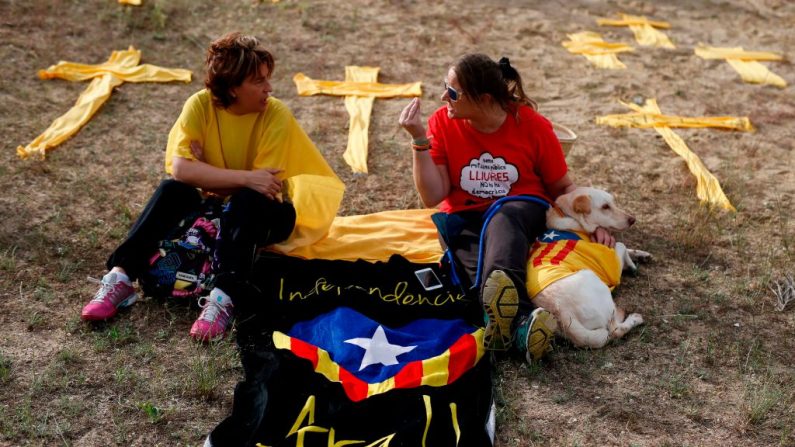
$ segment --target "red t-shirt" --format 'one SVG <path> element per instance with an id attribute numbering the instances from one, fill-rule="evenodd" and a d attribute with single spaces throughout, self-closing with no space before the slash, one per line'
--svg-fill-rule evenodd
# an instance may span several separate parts
<path id="1" fill-rule="evenodd" d="M 561 146 L 548 120 L 528 106 L 520 105 L 518 119 L 514 113 L 509 113 L 501 127 L 495 132 L 488 134 L 477 131 L 465 119 L 449 119 L 445 105 L 440 108 L 429 118 L 428 138 L 433 142 L 430 154 L 436 165 L 447 165 L 451 186 L 450 194 L 438 205 L 440 210 L 448 213 L 469 210 L 485 209 L 494 201 L 504 196 L 531 195 L 552 201 L 545 187 L 561 179 L 567 172 L 567 167 Z"/>

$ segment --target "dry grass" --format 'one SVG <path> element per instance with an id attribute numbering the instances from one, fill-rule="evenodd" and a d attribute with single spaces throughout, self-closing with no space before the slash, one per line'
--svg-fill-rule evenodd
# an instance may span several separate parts
<path id="1" fill-rule="evenodd" d="M 795 46 L 791 27 L 795 4 L 778 0 L 553 2 L 426 2 L 354 0 L 349 2 L 144 0 L 142 7 L 122 7 L 114 1 L 0 0 L 0 57 L 5 63 L 0 92 L 0 123 L 5 135 L 0 161 L 0 309 L 0 445 L 199 445 L 208 431 L 230 411 L 233 387 L 242 372 L 231 340 L 204 348 L 188 341 L 187 332 L 196 312 L 187 305 L 144 300 L 108 324 L 92 328 L 79 321 L 79 310 L 95 289 L 85 278 L 101 274 L 105 257 L 123 236 L 162 175 L 162 158 L 167 134 L 184 100 L 202 84 L 123 84 L 82 131 L 50 154 L 46 161 L 18 160 L 14 148 L 30 141 L 73 104 L 85 84 L 37 80 L 35 72 L 60 60 L 97 63 L 131 44 L 142 50 L 144 62 L 201 72 L 202 50 L 213 37 L 235 29 L 260 35 L 277 55 L 276 95 L 285 100 L 349 188 L 340 213 L 344 215 L 420 206 L 412 186 L 405 136 L 395 125 L 403 100 L 376 100 L 370 132 L 370 175 L 354 177 L 342 162 L 348 124 L 341 97 L 298 98 L 290 77 L 299 71 L 320 79 L 343 79 L 345 65 L 379 65 L 383 82 L 424 81 L 425 116 L 436 106 L 441 78 L 454 56 L 471 51 L 510 56 L 546 115 L 574 129 L 581 136 L 568 158 L 576 182 L 606 187 L 639 219 L 636 228 L 621 237 L 629 244 L 654 253 L 655 261 L 616 290 L 618 304 L 642 313 L 648 322 L 623 340 L 599 351 L 578 350 L 561 342 L 547 363 L 530 367 L 513 360 L 502 361 L 496 384 L 500 395 L 499 446 L 566 446 L 795 445 L 794 306 L 778 312 L 770 284 L 793 272 L 795 231 L 792 121 L 795 105 L 791 90 L 742 84 L 726 63 L 697 59 L 690 50 L 697 42 L 787 53 Z M 753 135 L 707 130 L 677 131 L 720 180 L 739 213 L 731 215 L 705 210 L 696 203 L 694 183 L 681 162 L 651 130 L 602 128 L 593 124 L 594 116 L 622 111 L 616 99 L 656 97 L 664 113 L 749 116 L 758 130 Z M 680 48 L 672 51 L 641 49 L 622 57 L 630 69 L 618 72 L 599 71 L 561 48 L 566 33 L 596 28 L 594 19 L 622 11 L 672 21 L 669 34 Z M 599 29 L 609 41 L 633 42 L 628 29 Z M 791 62 L 766 64 L 794 84 Z"/>

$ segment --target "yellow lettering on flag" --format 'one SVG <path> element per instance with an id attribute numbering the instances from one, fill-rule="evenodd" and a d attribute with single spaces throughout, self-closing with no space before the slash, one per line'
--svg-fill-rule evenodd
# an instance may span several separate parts
<path id="1" fill-rule="evenodd" d="M 368 133 L 370 119 L 374 98 L 412 97 L 421 95 L 421 82 L 405 84 L 381 84 L 376 82 L 380 68 L 373 67 L 346 66 L 346 78 L 345 82 L 316 80 L 307 77 L 301 73 L 296 74 L 293 78 L 300 96 L 310 96 L 319 94 L 339 96 L 345 96 L 345 106 L 349 114 L 349 135 L 347 147 L 343 157 L 355 173 L 367 173 Z"/>
<path id="2" fill-rule="evenodd" d="M 696 55 L 704 59 L 724 59 L 741 77 L 743 81 L 748 83 L 767 84 L 776 86 L 784 89 L 787 85 L 785 80 L 772 72 L 758 61 L 780 61 L 783 59 L 782 55 L 770 52 L 750 51 L 746 51 L 741 47 L 711 47 L 701 44 L 693 50 Z"/>
<path id="3" fill-rule="evenodd" d="M 655 99 L 647 99 L 644 106 L 620 102 L 635 112 L 622 115 L 609 115 L 596 118 L 596 123 L 616 127 L 635 127 L 646 128 L 653 127 L 664 139 L 675 153 L 685 160 L 690 171 L 697 178 L 697 196 L 702 204 L 706 203 L 712 206 L 718 206 L 726 210 L 737 211 L 725 195 L 718 181 L 714 176 L 704 165 L 698 156 L 690 150 L 682 139 L 670 127 L 714 127 L 733 130 L 748 131 L 754 131 L 753 127 L 747 117 L 711 117 L 693 118 L 662 115 Z"/>
<path id="4" fill-rule="evenodd" d="M 621 19 L 609 19 L 601 18 L 597 19 L 597 24 L 601 26 L 628 26 L 633 33 L 638 44 L 645 46 L 649 46 L 669 48 L 675 48 L 675 46 L 663 32 L 657 30 L 657 28 L 670 29 L 669 22 L 648 20 L 645 16 L 634 16 L 621 13 Z"/>
<path id="5" fill-rule="evenodd" d="M 618 59 L 617 53 L 635 51 L 632 47 L 623 43 L 615 43 L 605 42 L 602 38 L 600 34 L 589 31 L 584 31 L 566 35 L 571 40 L 563 41 L 562 44 L 570 53 L 582 55 L 593 64 L 599 68 L 608 69 L 623 69 L 627 67 Z"/>
<path id="6" fill-rule="evenodd" d="M 188 70 L 164 68 L 147 64 L 139 65 L 141 52 L 131 47 L 124 51 L 113 51 L 107 62 L 95 65 L 82 64 L 62 61 L 44 70 L 39 71 L 38 76 L 42 79 L 58 78 L 73 81 L 83 81 L 91 79 L 91 83 L 80 96 L 72 108 L 53 122 L 45 131 L 25 147 L 21 146 L 17 147 L 17 155 L 23 159 L 35 154 L 43 159 L 47 151 L 52 149 L 77 133 L 81 127 L 85 125 L 110 96 L 114 88 L 125 82 L 169 82 L 173 81 L 190 82 L 192 73 Z"/>

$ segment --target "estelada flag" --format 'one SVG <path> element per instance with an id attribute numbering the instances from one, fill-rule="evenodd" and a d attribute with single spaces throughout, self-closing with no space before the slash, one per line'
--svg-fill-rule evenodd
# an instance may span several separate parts
<path id="1" fill-rule="evenodd" d="M 452 284 L 440 265 L 414 264 L 396 255 L 387 262 L 304 260 L 267 252 L 256 261 L 250 298 L 236 307 L 238 342 L 246 378 L 236 386 L 232 415 L 220 423 L 211 434 L 212 446 L 241 445 L 322 447 L 335 446 L 390 447 L 489 446 L 493 444 L 494 422 L 490 362 L 482 347 L 483 308 Z"/>

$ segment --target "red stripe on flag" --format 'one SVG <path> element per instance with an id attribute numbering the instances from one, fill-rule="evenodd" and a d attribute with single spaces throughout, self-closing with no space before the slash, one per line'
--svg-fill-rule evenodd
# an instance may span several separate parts
<path id="1" fill-rule="evenodd" d="M 551 251 L 552 251 L 557 244 L 557 242 L 554 242 L 547 244 L 545 248 L 538 254 L 533 261 L 533 265 L 534 267 L 538 267 L 542 262 L 543 258 Z"/>
<path id="2" fill-rule="evenodd" d="M 318 364 L 318 348 L 313 345 L 292 337 L 290 337 L 290 348 L 293 353 L 297 356 L 311 361 L 314 369 L 316 369 Z"/>
<path id="3" fill-rule="evenodd" d="M 577 240 L 568 240 L 563 248 L 558 252 L 556 256 L 551 259 L 550 263 L 553 265 L 559 265 L 562 260 L 566 258 L 566 257 L 574 248 L 577 243 Z"/>
<path id="4" fill-rule="evenodd" d="M 339 372 L 339 378 L 347 396 L 353 401 L 357 402 L 367 398 L 368 392 L 368 384 L 355 376 L 343 368 L 340 367 Z"/>
<path id="5" fill-rule="evenodd" d="M 462 375 L 474 365 L 477 352 L 476 339 L 470 334 L 466 334 L 461 337 L 449 348 L 450 356 L 448 367 L 448 383 L 452 383 Z"/>
<path id="6" fill-rule="evenodd" d="M 399 373 L 394 376 L 395 388 L 411 388 L 420 386 L 422 382 L 423 370 L 422 361 L 412 361 L 404 366 Z"/>

